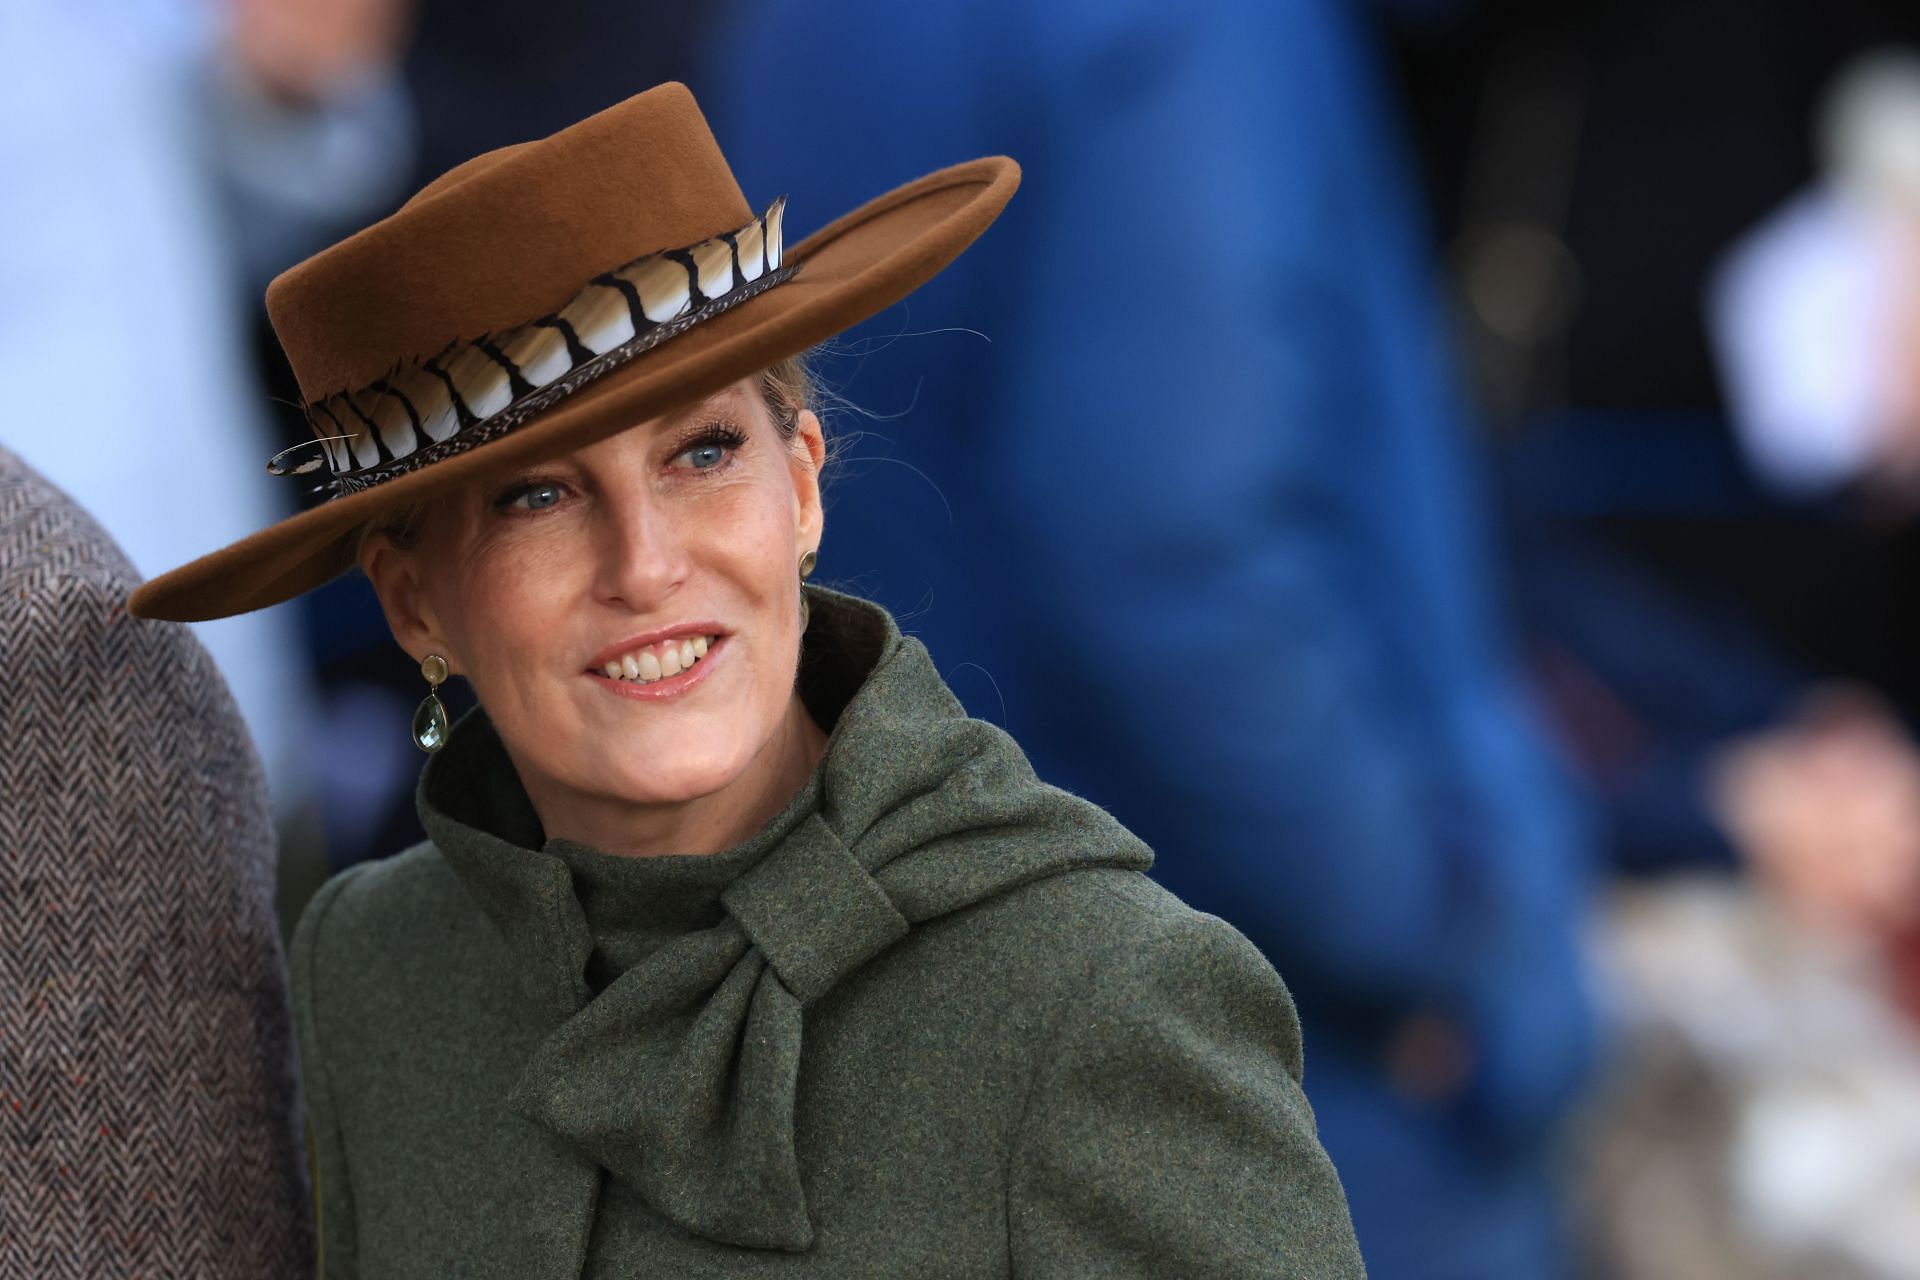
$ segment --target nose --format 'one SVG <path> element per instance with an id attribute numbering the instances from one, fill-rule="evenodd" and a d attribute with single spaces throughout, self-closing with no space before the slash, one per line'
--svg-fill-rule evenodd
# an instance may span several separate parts
<path id="1" fill-rule="evenodd" d="M 642 615 L 662 606 L 687 578 L 690 563 L 682 533 L 670 511 L 640 484 L 629 483 L 603 492 L 596 506 L 596 596 L 603 602 Z"/>

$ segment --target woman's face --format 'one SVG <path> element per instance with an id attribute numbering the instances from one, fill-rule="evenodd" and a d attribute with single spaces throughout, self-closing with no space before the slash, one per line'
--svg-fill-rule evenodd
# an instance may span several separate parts
<path id="1" fill-rule="evenodd" d="M 705 401 L 644 423 L 564 457 L 456 495 L 433 509 L 414 547 L 404 552 L 377 534 L 362 557 L 400 641 L 416 658 L 438 651 L 473 686 L 553 834 L 549 810 L 558 805 L 672 805 L 713 795 L 746 776 L 778 773 L 770 757 L 790 735 L 800 623 L 798 559 L 819 541 L 821 517 L 817 476 L 824 449 L 817 419 L 802 412 L 795 436 L 784 439 L 752 378 Z"/>

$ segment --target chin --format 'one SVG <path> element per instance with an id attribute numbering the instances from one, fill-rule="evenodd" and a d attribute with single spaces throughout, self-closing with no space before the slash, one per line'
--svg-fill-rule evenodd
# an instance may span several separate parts
<path id="1" fill-rule="evenodd" d="M 636 804 L 668 804 L 698 799 L 720 790 L 737 778 L 745 767 L 746 760 L 729 754 L 725 758 L 694 761 L 683 760 L 663 769 L 657 759 L 651 767 L 633 767 L 612 780 L 603 776 L 597 779 L 599 789 L 604 789 L 624 801 Z"/>

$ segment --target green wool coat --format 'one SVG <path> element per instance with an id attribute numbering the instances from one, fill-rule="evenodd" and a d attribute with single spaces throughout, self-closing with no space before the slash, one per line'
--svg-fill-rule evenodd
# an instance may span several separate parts
<path id="1" fill-rule="evenodd" d="M 325 1278 L 560 1277 L 1362 1277 L 1343 1193 L 1301 1090 L 1302 1052 L 1296 1015 L 1283 982 L 1241 933 L 1191 909 L 1146 878 L 1149 851 L 1099 807 L 1040 782 L 1002 730 L 966 716 L 920 645 L 875 604 L 812 586 L 800 692 L 831 738 L 820 766 L 782 811 L 746 842 L 717 854 L 632 858 L 546 837 L 483 710 L 465 716 L 423 772 L 417 801 L 430 841 L 332 878 L 303 913 L 291 945 L 293 996 L 309 1116 Z"/>

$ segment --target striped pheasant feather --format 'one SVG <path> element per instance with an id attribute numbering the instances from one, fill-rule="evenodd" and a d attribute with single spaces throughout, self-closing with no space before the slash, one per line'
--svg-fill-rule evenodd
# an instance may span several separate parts
<path id="1" fill-rule="evenodd" d="M 793 268 L 781 266 L 783 197 L 746 226 L 683 248 L 648 254 L 593 278 L 560 309 L 505 331 L 453 342 L 431 357 L 406 361 L 361 389 L 336 393 L 306 406 L 317 438 L 273 457 L 267 468 L 273 475 L 301 475 L 329 465 L 335 494 L 364 488 L 498 437 L 576 389 L 667 339 L 791 276 Z"/>

